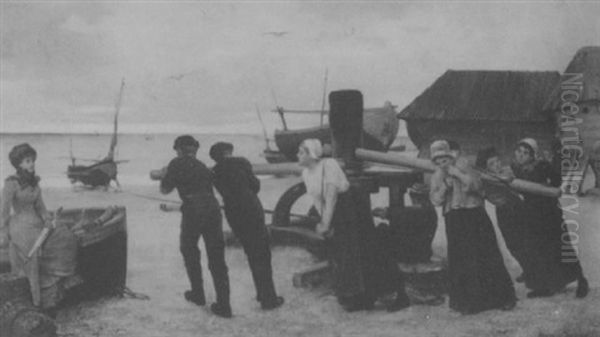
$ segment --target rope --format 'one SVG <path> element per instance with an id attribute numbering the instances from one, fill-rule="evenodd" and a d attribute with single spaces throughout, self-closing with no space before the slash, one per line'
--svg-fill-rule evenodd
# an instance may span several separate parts
<path id="1" fill-rule="evenodd" d="M 150 300 L 149 296 L 145 294 L 132 291 L 129 287 L 125 286 L 124 287 L 117 289 L 117 290 L 121 297 L 127 297 L 132 299 L 143 300 Z"/>
<path id="2" fill-rule="evenodd" d="M 181 201 L 164 198 L 156 197 L 128 191 L 122 190 L 123 193 L 126 193 L 131 195 L 134 196 L 149 200 L 165 202 L 173 204 L 181 204 Z M 305 215 L 300 214 L 290 213 L 290 216 L 303 219 L 313 220 L 313 217 L 312 217 Z M 273 214 L 276 212 L 273 210 L 263 209 L 264 213 L 269 214 Z M 220 205 L 220 209 L 224 209 L 224 205 Z M 161 206 L 161 210 L 163 209 Z"/>
<path id="3" fill-rule="evenodd" d="M 157 201 L 172 203 L 177 204 L 181 204 L 181 202 L 177 200 L 174 200 L 165 198 L 150 196 L 142 194 L 124 190 L 121 190 L 121 192 L 134 196 L 150 200 Z"/>

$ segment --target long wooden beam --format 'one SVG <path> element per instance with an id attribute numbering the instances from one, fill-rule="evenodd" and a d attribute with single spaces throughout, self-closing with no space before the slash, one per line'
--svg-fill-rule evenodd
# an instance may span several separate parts
<path id="1" fill-rule="evenodd" d="M 257 175 L 300 175 L 302 170 L 302 169 L 297 162 L 287 162 L 285 163 L 263 164 L 252 164 L 253 172 Z"/>
<path id="2" fill-rule="evenodd" d="M 355 152 L 357 159 L 366 161 L 408 167 L 428 172 L 432 172 L 435 170 L 435 166 L 431 161 L 423 159 L 409 157 L 404 155 L 380 152 L 359 148 Z M 561 193 L 560 188 L 548 186 L 520 179 L 515 179 L 507 185 L 516 191 L 551 197 L 560 197 Z M 481 173 L 481 176 L 483 180 L 494 183 L 498 183 L 498 178 L 489 174 Z"/>

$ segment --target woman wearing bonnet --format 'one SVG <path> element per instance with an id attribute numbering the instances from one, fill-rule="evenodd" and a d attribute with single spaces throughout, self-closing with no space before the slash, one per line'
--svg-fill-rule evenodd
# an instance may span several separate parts
<path id="1" fill-rule="evenodd" d="M 323 235 L 331 246 L 330 261 L 333 267 L 335 292 L 339 302 L 347 311 L 367 310 L 372 309 L 377 297 L 387 292 L 397 292 L 394 301 L 387 306 L 388 311 L 396 311 L 408 307 L 410 303 L 404 288 L 404 281 L 397 267 L 376 241 L 375 229 L 371 215 L 369 194 L 351 185 L 337 161 L 331 158 L 322 158 L 323 150 L 321 142 L 317 139 L 306 139 L 301 144 L 298 151 L 299 165 L 303 167 L 302 175 L 307 191 L 322 219 L 316 229 L 319 234 Z"/>
<path id="2" fill-rule="evenodd" d="M 47 210 L 42 198 L 41 190 L 39 186 L 39 177 L 35 175 L 35 162 L 38 154 L 29 144 L 25 143 L 13 147 L 9 154 L 10 163 L 16 168 L 16 174 L 6 178 L 2 192 L 0 228 L 4 229 L 8 226 L 9 252 L 12 272 L 18 275 L 26 276 L 29 280 L 33 304 L 47 310 L 49 314 L 55 315 L 55 308 L 63 296 L 62 282 L 64 278 L 73 274 L 75 270 L 77 242 L 75 237 L 70 230 L 63 225 L 53 226 L 52 217 Z M 43 248 L 39 249 L 31 258 L 27 257 L 34 243 L 44 228 L 51 228 L 51 234 L 45 242 Z"/>
<path id="3" fill-rule="evenodd" d="M 531 291 L 526 295 L 531 298 L 551 296 L 563 290 L 565 286 L 574 281 L 579 281 L 576 293 L 577 298 L 584 298 L 589 292 L 588 281 L 584 276 L 580 262 L 570 240 L 567 227 L 564 223 L 561 206 L 557 198 L 534 195 L 529 193 L 523 193 L 522 221 L 525 228 L 525 243 L 530 252 L 531 268 L 525 275 L 525 284 Z M 531 138 L 524 138 L 517 143 L 511 167 L 517 178 L 538 183 L 557 187 L 561 186 L 562 179 L 560 170 L 541 158 L 537 142 Z"/>
<path id="4" fill-rule="evenodd" d="M 462 314 L 472 314 L 491 309 L 510 310 L 515 307 L 516 301 L 515 291 L 509 274 L 505 266 L 496 238 L 492 223 L 484 207 L 482 183 L 479 175 L 469 167 L 459 164 L 447 141 L 438 139 L 430 145 L 431 160 L 437 168 L 431 178 L 430 200 L 433 204 L 442 207 L 446 229 L 449 285 L 449 307 Z"/>

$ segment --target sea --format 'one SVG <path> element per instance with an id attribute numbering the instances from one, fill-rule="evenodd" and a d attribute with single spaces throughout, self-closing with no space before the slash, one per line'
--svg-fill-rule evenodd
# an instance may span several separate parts
<path id="1" fill-rule="evenodd" d="M 112 134 L 47 134 L 25 133 L 20 134 L 2 133 L 0 137 L 0 173 L 2 183 L 7 176 L 14 174 L 15 170 L 10 163 L 8 156 L 13 146 L 23 143 L 28 143 L 37 150 L 36 172 L 41 178 L 41 187 L 70 187 L 71 183 L 66 174 L 67 168 L 71 163 L 71 153 L 76 159 L 76 164 L 89 165 L 95 160 L 100 160 L 108 154 Z M 115 160 L 127 160 L 118 165 L 118 179 L 121 185 L 151 185 L 156 184 L 148 178 L 151 170 L 164 167 L 175 155 L 172 145 L 178 134 L 119 134 L 117 143 Z M 200 143 L 198 158 L 209 166 L 214 164 L 207 153 L 213 143 L 220 141 L 231 142 L 234 146 L 234 154 L 246 157 L 251 163 L 267 163 L 262 153 L 266 146 L 266 142 L 263 136 L 258 134 L 241 134 L 192 134 Z M 407 137 L 399 137 L 394 144 L 411 144 Z M 271 148 L 276 149 L 275 143 L 271 143 Z"/>
<path id="2" fill-rule="evenodd" d="M 28 143 L 37 150 L 36 174 L 40 176 L 43 187 L 67 187 L 71 184 L 66 174 L 68 166 L 72 163 L 71 154 L 76 158 L 74 163 L 82 165 L 91 165 L 93 161 L 102 159 L 108 155 L 112 134 L 0 134 L 0 174 L 4 178 L 14 173 L 14 169 L 10 163 L 8 155 L 13 146 L 23 143 Z M 149 178 L 150 170 L 164 167 L 174 157 L 175 153 L 172 147 L 177 134 L 120 134 L 115 152 L 115 160 L 123 160 L 127 162 L 118 164 L 118 180 L 123 185 L 137 185 L 154 184 Z M 265 162 L 261 155 L 265 145 L 265 140 L 261 135 L 201 134 L 194 136 L 201 144 L 197 157 L 208 165 L 214 164 L 208 154 L 210 146 L 218 141 L 225 141 L 234 144 L 236 154 L 247 157 L 251 162 Z"/>

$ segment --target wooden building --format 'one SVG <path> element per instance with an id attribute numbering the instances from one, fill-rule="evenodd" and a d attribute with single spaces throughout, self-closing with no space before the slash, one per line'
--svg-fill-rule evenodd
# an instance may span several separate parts
<path id="1" fill-rule="evenodd" d="M 553 113 L 557 122 L 558 136 L 561 140 L 563 147 L 561 154 L 563 181 L 578 182 L 583 182 L 588 164 L 591 158 L 596 162 L 592 165 L 596 180 L 594 186 L 600 189 L 600 47 L 583 47 L 578 51 L 561 76 L 560 82 L 555 88 L 543 109 Z M 577 192 L 583 192 L 581 187 L 577 187 Z"/>
<path id="2" fill-rule="evenodd" d="M 556 129 L 556 122 L 551 111 L 544 110 L 545 104 L 560 80 L 560 75 L 557 71 L 537 72 L 515 71 L 504 71 L 448 70 L 418 97 L 398 114 L 398 118 L 405 119 L 409 136 L 419 150 L 419 157 L 428 157 L 431 142 L 438 139 L 444 139 L 456 141 L 467 156 L 474 157 L 479 149 L 493 144 L 504 157 L 510 157 L 517 141 L 525 137 L 532 137 L 538 140 L 542 149 L 548 152 Z"/>

